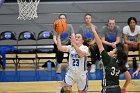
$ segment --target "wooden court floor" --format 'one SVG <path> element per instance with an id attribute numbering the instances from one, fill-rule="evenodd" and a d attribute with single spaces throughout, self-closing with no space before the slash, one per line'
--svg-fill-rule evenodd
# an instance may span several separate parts
<path id="1" fill-rule="evenodd" d="M 42 81 L 40 82 L 1 82 L 0 85 L 0 93 L 56 93 L 56 91 L 57 91 L 60 84 L 58 83 L 60 82 L 54 81 Z M 102 93 L 100 92 L 101 88 L 101 80 L 95 80 L 93 81 L 89 81 L 89 88 L 87 93 Z M 134 82 L 130 83 L 130 84 L 127 89 L 127 92 L 125 93 L 140 93 L 140 80 L 131 80 Z M 73 89 L 73 93 L 78 93 L 77 90 L 76 84 L 71 88 Z M 124 81 L 125 80 L 120 80 L 121 87 L 123 85 Z"/>

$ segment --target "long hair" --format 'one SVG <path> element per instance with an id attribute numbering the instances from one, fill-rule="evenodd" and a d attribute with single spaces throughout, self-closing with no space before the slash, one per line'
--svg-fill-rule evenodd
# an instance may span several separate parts
<path id="1" fill-rule="evenodd" d="M 125 65 L 127 61 L 127 56 L 126 52 L 119 48 L 117 48 L 116 53 L 117 53 L 117 57 L 116 57 L 118 61 L 119 66 L 121 67 L 125 66 Z"/>
<path id="2" fill-rule="evenodd" d="M 137 25 L 137 19 L 135 17 L 131 17 L 129 18 L 128 19 L 127 24 L 130 25 L 131 20 L 134 20 Z"/>

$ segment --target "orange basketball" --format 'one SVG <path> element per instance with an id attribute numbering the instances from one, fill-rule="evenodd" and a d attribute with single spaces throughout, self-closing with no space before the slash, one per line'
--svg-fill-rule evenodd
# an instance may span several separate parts
<path id="1" fill-rule="evenodd" d="M 53 26 L 54 26 L 54 30 L 59 34 L 60 34 L 66 31 L 67 29 L 67 25 L 66 21 L 62 19 L 57 19 L 59 20 L 55 20 Z"/>

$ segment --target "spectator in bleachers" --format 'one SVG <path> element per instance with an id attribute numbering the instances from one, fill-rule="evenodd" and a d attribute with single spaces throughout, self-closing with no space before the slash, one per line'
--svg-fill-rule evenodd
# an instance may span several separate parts
<path id="1" fill-rule="evenodd" d="M 140 26 L 137 25 L 137 19 L 135 17 L 132 17 L 128 18 L 127 24 L 129 25 L 123 27 L 123 31 L 124 45 L 124 50 L 128 55 L 128 51 L 131 50 L 133 51 L 138 50 L 139 52 L 139 61 L 140 59 Z M 128 67 L 130 66 L 128 65 L 127 65 Z"/>
<path id="2" fill-rule="evenodd" d="M 64 54 L 64 52 L 59 51 L 57 48 L 57 43 L 56 36 L 57 34 L 54 30 L 53 40 L 55 44 L 54 45 L 54 51 L 56 54 L 56 62 L 57 60 L 56 67 L 56 73 L 61 73 L 62 67 L 61 69 L 61 64 L 63 60 Z M 74 34 L 74 30 L 72 24 L 68 24 L 67 27 L 67 31 L 63 32 L 61 35 L 61 37 L 62 45 L 66 45 L 70 44 L 69 38 L 71 34 Z M 67 16 L 64 14 L 60 14 L 59 17 L 59 19 L 63 19 L 67 21 Z"/>
<path id="3" fill-rule="evenodd" d="M 97 59 L 98 61 L 100 57 L 99 50 L 95 42 L 94 37 L 94 36 L 91 30 L 90 25 L 92 22 L 92 15 L 90 14 L 86 14 L 85 13 L 84 18 L 85 23 L 81 25 L 79 29 L 79 33 L 82 34 L 82 35 L 84 39 L 84 44 L 88 46 L 90 51 L 91 59 L 91 63 L 92 63 L 90 71 L 91 73 L 95 72 L 96 67 L 95 63 L 97 62 Z M 96 28 L 96 29 L 98 28 L 94 25 Z"/>
<path id="4" fill-rule="evenodd" d="M 101 39 L 105 49 L 107 52 L 112 51 L 114 48 L 119 47 L 121 48 L 121 31 L 119 26 L 117 25 L 116 24 L 116 20 L 114 18 L 110 18 L 109 17 L 108 22 L 105 26 L 102 27 L 102 32 Z"/>

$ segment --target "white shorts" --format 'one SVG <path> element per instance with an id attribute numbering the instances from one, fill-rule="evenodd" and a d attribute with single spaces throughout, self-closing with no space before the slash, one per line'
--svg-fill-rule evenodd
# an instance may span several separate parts
<path id="1" fill-rule="evenodd" d="M 85 91 L 87 91 L 88 87 L 88 84 L 87 73 L 85 73 L 85 72 L 81 74 L 77 73 L 79 74 L 72 72 L 68 71 L 65 76 L 64 82 L 69 85 L 73 85 L 75 82 L 77 85 L 78 90 Z"/>

